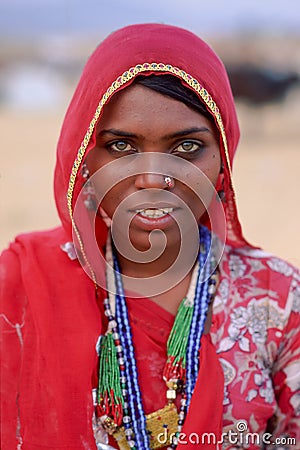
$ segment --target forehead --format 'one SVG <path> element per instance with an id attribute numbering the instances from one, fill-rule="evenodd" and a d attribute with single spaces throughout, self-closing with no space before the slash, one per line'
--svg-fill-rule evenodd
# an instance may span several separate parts
<path id="1" fill-rule="evenodd" d="M 137 84 L 132 84 L 113 95 L 108 104 L 104 107 L 102 115 L 98 124 L 98 130 L 111 126 L 115 126 L 116 122 L 128 126 L 141 126 L 147 124 L 151 128 L 163 125 L 168 127 L 189 125 L 194 124 L 202 124 L 208 127 L 218 134 L 219 134 L 213 123 L 200 113 L 189 107 L 182 102 L 171 97 L 157 92 L 147 87 Z"/>

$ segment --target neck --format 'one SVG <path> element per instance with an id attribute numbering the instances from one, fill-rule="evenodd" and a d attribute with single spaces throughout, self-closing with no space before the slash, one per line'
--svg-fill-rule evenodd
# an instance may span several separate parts
<path id="1" fill-rule="evenodd" d="M 150 259 L 145 251 L 145 258 L 143 258 L 143 252 L 140 252 L 141 257 L 139 262 L 129 259 L 125 257 L 120 253 L 116 252 L 122 274 L 129 277 L 140 278 L 147 278 L 156 276 L 161 274 L 167 270 L 172 266 L 176 260 L 178 253 L 180 249 L 180 244 L 179 244 L 170 248 L 166 247 L 162 255 L 152 261 L 147 261 L 147 258 Z"/>
<path id="2" fill-rule="evenodd" d="M 186 295 L 188 290 L 191 278 L 191 274 L 193 269 L 193 262 L 188 272 L 185 267 L 180 270 L 170 271 L 168 275 L 164 275 L 164 272 L 169 269 L 176 260 L 178 252 L 174 247 L 172 249 L 166 248 L 164 254 L 151 263 L 138 263 L 131 261 L 117 253 L 119 264 L 123 277 L 123 285 L 129 296 L 133 293 L 138 297 L 147 297 L 175 316 L 182 300 Z M 157 288 L 156 293 L 147 291 L 147 283 L 144 282 L 151 277 L 159 277 L 153 282 L 150 281 L 150 286 Z"/>

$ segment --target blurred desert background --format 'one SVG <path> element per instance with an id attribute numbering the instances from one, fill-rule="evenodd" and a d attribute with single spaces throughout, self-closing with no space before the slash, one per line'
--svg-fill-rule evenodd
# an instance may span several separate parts
<path id="1" fill-rule="evenodd" d="M 268 29 L 263 24 L 259 27 L 232 28 L 221 34 L 219 21 L 217 34 L 212 27 L 198 32 L 197 27 L 163 15 L 163 22 L 176 24 L 190 28 L 208 41 L 219 54 L 228 68 L 235 93 L 241 129 L 241 139 L 234 167 L 234 179 L 240 216 L 245 236 L 250 242 L 282 257 L 300 267 L 300 88 L 300 4 L 292 2 L 298 9 L 293 12 L 299 16 L 299 27 Z M 65 33 L 55 29 L 45 32 L 25 35 L 19 32 L 0 32 L 0 118 L 1 152 L 0 182 L 1 192 L 1 224 L 0 249 L 4 249 L 17 233 L 53 227 L 59 224 L 52 193 L 53 170 L 55 162 L 55 148 L 64 114 L 85 61 L 96 45 L 107 33 L 83 32 L 73 34 L 69 28 Z M 156 16 L 147 18 L 130 16 L 124 22 L 111 24 L 111 30 L 127 23 L 159 21 Z M 60 3 L 68 6 L 71 2 L 63 1 Z M 6 13 L 10 10 L 7 2 Z M 65 22 L 69 26 L 67 14 Z"/>

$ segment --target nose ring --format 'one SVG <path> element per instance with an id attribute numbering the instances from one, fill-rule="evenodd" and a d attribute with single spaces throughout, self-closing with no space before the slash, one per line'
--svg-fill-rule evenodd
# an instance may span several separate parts
<path id="1" fill-rule="evenodd" d="M 175 183 L 174 179 L 169 176 L 165 176 L 164 179 L 165 184 L 171 189 L 172 188 L 174 188 L 175 184 Z"/>

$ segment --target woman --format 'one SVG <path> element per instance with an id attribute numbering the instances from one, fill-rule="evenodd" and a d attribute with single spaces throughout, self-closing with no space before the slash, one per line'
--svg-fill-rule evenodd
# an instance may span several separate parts
<path id="1" fill-rule="evenodd" d="M 225 69 L 216 55 L 204 42 L 189 32 L 172 26 L 148 24 L 127 27 L 112 34 L 98 47 L 87 63 L 66 115 L 59 140 L 55 176 L 55 195 L 62 226 L 54 230 L 19 236 L 2 257 L 3 384 L 3 449 L 27 449 L 190 448 L 275 448 L 289 441 L 290 448 L 298 448 L 291 438 L 300 440 L 299 377 L 300 273 L 283 261 L 254 248 L 244 239 L 238 219 L 231 174 L 232 161 L 240 137 L 233 100 Z"/>

